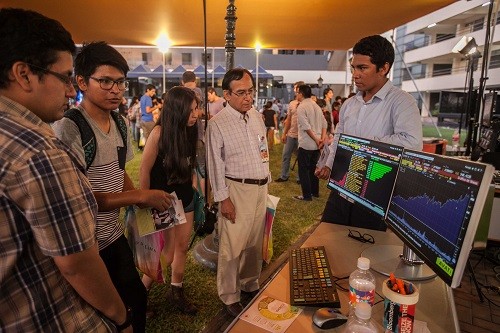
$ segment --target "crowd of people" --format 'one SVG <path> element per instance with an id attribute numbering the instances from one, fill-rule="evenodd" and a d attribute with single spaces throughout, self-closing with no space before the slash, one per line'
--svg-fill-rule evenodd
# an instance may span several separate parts
<path id="1" fill-rule="evenodd" d="M 393 46 L 379 35 L 362 38 L 353 48 L 352 69 L 358 93 L 344 101 L 329 88 L 324 89 L 322 99 L 313 99 L 311 87 L 300 81 L 294 84 L 295 99 L 285 109 L 278 100 L 267 103 L 261 113 L 254 108 L 255 82 L 251 73 L 244 68 L 229 69 L 222 81 L 222 98 L 209 88 L 207 102 L 196 85 L 194 73 L 186 71 L 181 86 L 173 88 L 157 99 L 155 85 L 147 85 L 142 97 L 134 97 L 128 107 L 123 95 L 128 88 L 126 60 L 116 49 L 104 42 L 85 43 L 75 57 L 76 48 L 70 33 L 57 21 L 28 10 L 5 8 L 0 10 L 0 129 L 0 295 L 0 331 L 107 332 L 111 330 L 145 332 L 147 316 L 147 293 L 153 282 L 151 277 L 139 275 L 119 218 L 120 208 L 132 205 L 166 211 L 173 203 L 173 191 L 182 203 L 187 222 L 161 232 L 165 243 L 166 264 L 172 268 L 168 296 L 180 312 L 195 315 L 199 308 L 185 297 L 183 285 L 189 238 L 193 230 L 194 193 L 193 182 L 196 172 L 209 179 L 213 200 L 219 203 L 218 223 L 219 247 L 217 271 L 217 292 L 228 313 L 235 317 L 242 311 L 241 294 L 258 294 L 262 262 L 262 247 L 268 188 L 270 182 L 269 155 L 276 139 L 275 131 L 284 123 L 280 140 L 283 144 L 281 173 L 276 182 L 289 181 L 291 156 L 296 150 L 302 194 L 293 197 L 300 201 L 310 201 L 319 195 L 319 178 L 327 178 L 332 167 L 337 133 L 346 133 L 416 149 L 422 149 L 422 136 L 418 107 L 411 96 L 392 85 L 387 76 L 394 60 Z M 379 222 L 332 191 L 323 214 L 323 221 L 384 230 Z M 143 150 L 139 178 L 140 189 L 136 189 L 125 168 L 126 162 L 133 159 L 133 141 Z M 82 104 L 68 110 L 68 99 L 76 96 L 75 86 L 84 94 Z M 208 102 L 209 120 L 205 131 L 203 108 Z"/>

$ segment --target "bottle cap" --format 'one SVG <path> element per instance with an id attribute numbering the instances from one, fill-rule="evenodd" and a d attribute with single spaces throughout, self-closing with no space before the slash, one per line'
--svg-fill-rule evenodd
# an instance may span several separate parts
<path id="1" fill-rule="evenodd" d="M 356 317 L 357 317 L 364 320 L 370 319 L 371 317 L 372 308 L 371 307 L 368 303 L 364 302 L 360 302 L 356 304 L 355 313 Z"/>
<path id="2" fill-rule="evenodd" d="M 360 269 L 364 270 L 368 270 L 370 267 L 370 259 L 364 257 L 360 257 L 358 258 L 357 267 Z"/>

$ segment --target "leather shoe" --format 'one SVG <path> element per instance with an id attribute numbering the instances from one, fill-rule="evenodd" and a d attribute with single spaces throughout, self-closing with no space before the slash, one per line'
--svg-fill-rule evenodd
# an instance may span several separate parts
<path id="1" fill-rule="evenodd" d="M 276 179 L 275 182 L 284 182 L 288 181 L 288 179 L 284 179 L 280 177 L 281 178 Z"/>
<path id="2" fill-rule="evenodd" d="M 237 317 L 243 311 L 243 307 L 241 303 L 240 302 L 236 302 L 228 305 L 225 305 L 225 308 L 229 315 L 230 315 L 233 317 Z"/>
<path id="3" fill-rule="evenodd" d="M 259 293 L 259 289 L 249 292 L 242 290 L 241 289 L 241 294 L 245 296 L 247 296 L 252 299 Z"/>

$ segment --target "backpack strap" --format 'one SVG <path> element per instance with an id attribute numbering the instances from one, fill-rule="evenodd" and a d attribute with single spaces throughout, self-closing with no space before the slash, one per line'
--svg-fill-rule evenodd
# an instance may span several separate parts
<path id="1" fill-rule="evenodd" d="M 124 144 L 125 151 L 127 151 L 127 142 L 128 128 L 126 123 L 123 117 L 117 112 L 111 111 L 111 115 L 117 125 L 118 128 Z"/>
<path id="2" fill-rule="evenodd" d="M 79 130 L 81 138 L 85 157 L 86 168 L 87 170 L 94 160 L 96 154 L 97 144 L 96 140 L 95 135 L 90 125 L 82 114 L 78 108 L 72 108 L 65 112 L 64 117 L 72 120 L 77 126 Z"/>

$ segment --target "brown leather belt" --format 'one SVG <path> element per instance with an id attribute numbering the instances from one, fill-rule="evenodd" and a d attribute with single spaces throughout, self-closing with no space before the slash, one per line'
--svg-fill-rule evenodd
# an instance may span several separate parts
<path id="1" fill-rule="evenodd" d="M 236 182 L 247 184 L 257 185 L 261 186 L 267 184 L 268 180 L 268 178 L 260 179 L 242 179 L 230 177 L 226 176 L 226 178 Z"/>

